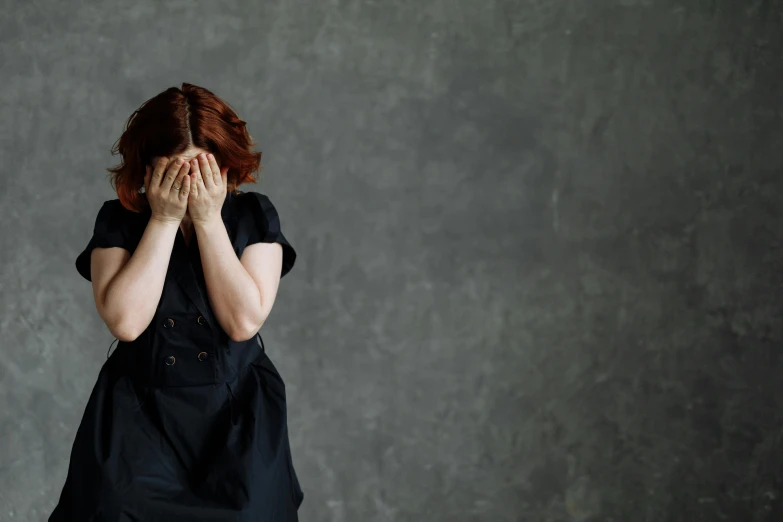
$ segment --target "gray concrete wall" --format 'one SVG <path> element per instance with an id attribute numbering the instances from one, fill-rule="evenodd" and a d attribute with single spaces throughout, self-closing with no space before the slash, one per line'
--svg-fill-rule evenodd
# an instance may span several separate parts
<path id="1" fill-rule="evenodd" d="M 112 338 L 96 314 L 89 285 L 74 271 L 73 260 L 86 243 L 100 203 L 113 197 L 104 169 L 116 163 L 108 152 L 130 113 L 145 99 L 182 80 L 204 85 L 225 98 L 246 119 L 265 156 L 261 190 L 277 204 L 285 231 L 300 255 L 295 269 L 283 281 L 275 309 L 264 330 L 268 351 L 287 382 L 294 461 L 305 493 L 302 521 L 783 521 L 783 409 L 781 291 L 783 284 L 783 104 L 781 98 L 783 3 L 773 0 L 560 0 L 257 2 L 5 2 L 1 23 L 0 204 L 0 521 L 44 521 L 59 495 L 75 430 Z"/>

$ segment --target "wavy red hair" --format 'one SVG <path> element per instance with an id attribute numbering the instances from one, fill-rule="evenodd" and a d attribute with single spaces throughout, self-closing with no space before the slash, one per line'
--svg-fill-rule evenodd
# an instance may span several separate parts
<path id="1" fill-rule="evenodd" d="M 171 87 L 145 102 L 129 117 L 123 133 L 112 149 L 112 154 L 121 156 L 121 163 L 115 167 L 107 169 L 111 176 L 111 184 L 123 206 L 138 213 L 148 205 L 143 194 L 145 168 L 154 157 L 180 154 L 191 146 L 207 150 L 214 154 L 221 167 L 228 166 L 227 181 L 229 190 L 235 190 L 238 185 L 258 182 L 254 174 L 262 168 L 260 161 L 262 153 L 250 150 L 255 144 L 247 130 L 246 124 L 227 103 L 207 89 L 188 83 L 182 83 L 181 88 Z"/>

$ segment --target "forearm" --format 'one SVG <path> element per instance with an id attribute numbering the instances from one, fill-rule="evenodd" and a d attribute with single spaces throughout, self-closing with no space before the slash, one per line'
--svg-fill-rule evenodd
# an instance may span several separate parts
<path id="1" fill-rule="evenodd" d="M 149 222 L 135 251 L 128 261 L 107 286 L 103 309 L 104 321 L 115 336 L 134 339 L 145 330 L 153 318 L 160 300 L 179 223 L 173 222 L 165 222 L 152 218 Z"/>
<path id="2" fill-rule="evenodd" d="M 263 304 L 263 298 L 258 287 L 239 260 L 234 250 L 222 220 L 218 218 L 211 221 L 194 222 L 194 227 L 197 234 L 204 275 L 211 307 L 223 330 L 233 339 L 237 341 L 249 338 L 256 333 L 266 319 Z"/>

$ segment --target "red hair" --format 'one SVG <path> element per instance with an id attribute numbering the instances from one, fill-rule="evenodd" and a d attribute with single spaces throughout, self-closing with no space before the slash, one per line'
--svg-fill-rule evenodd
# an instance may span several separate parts
<path id="1" fill-rule="evenodd" d="M 122 161 L 117 167 L 107 169 L 111 174 L 111 183 L 124 207 L 139 213 L 148 204 L 140 191 L 144 184 L 145 167 L 157 156 L 170 156 L 182 153 L 191 146 L 207 150 L 214 154 L 221 167 L 228 166 L 227 181 L 229 190 L 235 190 L 238 185 L 257 182 L 254 173 L 260 170 L 261 152 L 254 152 L 250 150 L 255 144 L 247 130 L 245 121 L 241 120 L 228 104 L 208 90 L 188 83 L 183 83 L 181 88 L 171 87 L 142 104 L 130 117 L 126 123 L 125 130 L 112 149 L 112 155 L 120 154 Z"/>

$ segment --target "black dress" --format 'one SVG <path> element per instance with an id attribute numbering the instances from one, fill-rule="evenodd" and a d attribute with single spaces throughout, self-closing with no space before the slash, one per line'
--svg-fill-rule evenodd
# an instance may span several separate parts
<path id="1" fill-rule="evenodd" d="M 75 437 L 66 482 L 49 522 L 251 522 L 295 522 L 304 496 L 293 467 L 288 435 L 285 384 L 267 355 L 260 334 L 244 342 L 233 342 L 217 323 L 208 301 L 195 233 L 188 245 L 178 230 L 161 298 L 154 317 L 147 329 L 134 342 L 120 342 L 100 371 Z M 258 242 L 279 242 L 283 248 L 282 277 L 293 267 L 297 255 L 282 233 L 278 213 L 267 196 L 254 192 L 229 192 L 223 205 L 222 217 L 238 258 L 246 246 Z M 117 199 L 106 201 L 97 215 L 93 236 L 75 263 L 79 273 L 90 281 L 90 253 L 94 247 L 123 247 L 132 253 L 140 241 L 151 212 L 136 213 L 125 209 Z"/>

